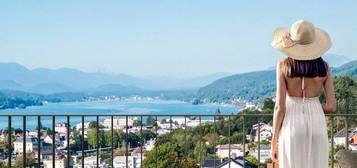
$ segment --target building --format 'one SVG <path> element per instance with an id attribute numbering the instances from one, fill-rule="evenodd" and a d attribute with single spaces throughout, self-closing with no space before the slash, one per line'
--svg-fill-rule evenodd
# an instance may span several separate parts
<path id="1" fill-rule="evenodd" d="M 265 140 L 270 141 L 272 137 L 272 126 L 268 125 L 270 124 L 260 123 L 259 132 L 260 130 L 260 141 Z M 250 135 L 252 136 L 249 136 L 250 140 L 254 140 L 252 141 L 257 142 L 258 140 L 258 124 L 254 124 L 252 127 L 252 129 Z"/>
<path id="2" fill-rule="evenodd" d="M 26 152 L 28 152 L 37 151 L 38 147 L 38 141 L 36 137 L 30 136 L 26 136 Z M 20 137 L 16 139 L 14 143 L 14 152 L 20 154 L 24 153 L 23 152 L 23 137 Z"/>
<path id="3" fill-rule="evenodd" d="M 116 129 L 124 129 L 126 127 L 126 123 L 128 126 L 129 127 L 133 127 L 134 123 L 134 120 L 130 118 L 128 118 L 128 122 L 127 124 L 126 118 L 114 118 L 113 121 L 113 128 Z M 103 125 L 103 126 L 107 128 L 111 128 L 111 119 L 105 119 Z"/>
<path id="4" fill-rule="evenodd" d="M 97 160 L 96 156 L 92 156 L 88 157 L 85 157 L 84 160 L 84 166 L 83 168 L 97 168 Z M 99 167 L 102 168 L 108 168 L 109 166 L 107 164 L 101 163 L 101 159 L 99 157 Z M 74 168 L 82 168 L 82 166 L 80 163 L 77 163 L 77 164 L 72 167 Z"/>
<path id="5" fill-rule="evenodd" d="M 334 142 L 334 144 L 335 146 L 340 145 L 345 145 L 346 141 L 346 130 L 344 129 L 342 129 L 340 130 L 334 134 L 333 138 Z M 351 142 L 351 139 L 354 131 L 354 134 L 357 134 L 357 131 L 353 129 L 349 129 L 348 132 L 348 142 Z"/>
<path id="6" fill-rule="evenodd" d="M 141 162 L 140 157 L 134 156 L 127 156 L 128 158 L 128 167 L 126 167 L 126 156 L 116 156 L 115 158 L 114 156 L 113 164 L 114 168 L 140 168 L 141 166 Z"/>
<path id="7" fill-rule="evenodd" d="M 215 148 L 217 149 L 216 155 L 219 156 L 217 157 L 222 159 L 225 158 L 229 158 L 229 153 L 231 157 L 231 158 L 235 158 L 239 156 L 243 156 L 243 149 L 241 145 L 235 144 L 231 144 L 230 147 L 227 143 L 226 145 L 219 145 Z"/>
<path id="8" fill-rule="evenodd" d="M 61 134 L 66 134 L 67 132 L 67 123 L 63 122 L 59 122 L 61 123 L 56 123 L 55 126 L 55 131 Z"/>
<path id="9" fill-rule="evenodd" d="M 57 156 L 55 159 L 55 167 L 58 168 L 68 168 L 67 165 L 67 161 L 66 156 L 65 158 L 62 154 L 61 156 Z M 51 168 L 53 167 L 52 162 L 53 164 L 52 159 L 53 158 L 51 158 L 43 160 L 43 162 L 44 168 Z M 71 161 L 70 165 L 70 167 L 72 163 Z"/>
<path id="10" fill-rule="evenodd" d="M 234 159 L 225 159 L 215 160 L 211 159 L 205 160 L 202 167 L 205 168 L 243 168 L 244 163 L 243 161 L 243 157 L 238 157 Z M 257 168 L 257 166 L 250 162 L 246 160 L 245 161 L 245 168 Z"/>
<path id="11" fill-rule="evenodd" d="M 271 148 L 271 146 L 265 145 L 260 145 L 260 163 L 264 163 L 267 159 L 271 158 L 270 154 Z M 258 148 L 257 146 L 253 154 L 252 155 L 257 158 L 258 158 Z"/>

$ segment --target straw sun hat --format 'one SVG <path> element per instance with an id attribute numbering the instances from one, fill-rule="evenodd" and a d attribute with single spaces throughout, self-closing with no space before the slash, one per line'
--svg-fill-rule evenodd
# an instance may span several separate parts
<path id="1" fill-rule="evenodd" d="M 311 22 L 304 20 L 299 20 L 294 23 L 290 28 L 278 28 L 274 31 L 273 36 L 273 40 L 271 44 L 272 46 L 287 55 L 287 56 L 297 60 L 312 60 L 321 57 L 327 50 L 331 48 L 332 45 L 331 40 L 327 32 L 319 28 L 314 27 L 314 26 Z"/>

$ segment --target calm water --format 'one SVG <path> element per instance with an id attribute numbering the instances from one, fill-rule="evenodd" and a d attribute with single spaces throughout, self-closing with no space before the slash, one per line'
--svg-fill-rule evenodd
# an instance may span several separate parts
<path id="1" fill-rule="evenodd" d="M 0 110 L 0 114 L 96 114 L 127 114 L 131 115 L 138 114 L 209 114 L 214 114 L 217 108 L 219 108 L 222 114 L 229 114 L 236 113 L 242 108 L 238 107 L 234 107 L 215 105 L 208 104 L 200 105 L 191 105 L 193 104 L 177 101 L 94 101 L 90 102 L 77 102 L 55 103 L 51 103 L 40 106 L 29 107 L 25 109 L 12 109 Z M 37 117 L 27 117 L 27 122 L 26 127 L 30 130 L 35 129 L 37 124 Z M 12 117 L 12 127 L 18 128 L 22 128 L 22 117 Z M 42 124 L 47 127 L 51 127 L 52 119 L 51 117 L 41 117 Z M 6 128 L 8 123 L 7 117 L 0 117 L 0 129 Z M 71 117 L 71 125 L 79 123 L 81 121 L 80 117 Z M 63 117 L 56 117 L 56 122 L 65 122 L 67 118 Z M 95 121 L 95 117 L 85 117 L 85 121 Z M 100 117 L 101 121 L 110 117 Z"/>

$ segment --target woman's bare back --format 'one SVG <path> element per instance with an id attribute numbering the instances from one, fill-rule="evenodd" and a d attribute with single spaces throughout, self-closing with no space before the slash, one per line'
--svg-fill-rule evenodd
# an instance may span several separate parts
<path id="1" fill-rule="evenodd" d="M 305 97 L 315 97 L 320 96 L 321 90 L 322 90 L 324 86 L 324 82 L 325 82 L 327 78 L 326 76 L 324 77 L 304 77 L 304 81 Z M 301 96 L 302 88 L 302 77 L 293 77 L 293 78 L 285 76 L 287 91 L 287 95 L 294 97 L 299 97 Z"/>

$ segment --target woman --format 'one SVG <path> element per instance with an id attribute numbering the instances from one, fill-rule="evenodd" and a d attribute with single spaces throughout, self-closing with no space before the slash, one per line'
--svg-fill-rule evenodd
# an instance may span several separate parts
<path id="1" fill-rule="evenodd" d="M 327 133 L 327 128 L 324 113 L 331 113 L 336 109 L 334 91 L 332 80 L 332 76 L 328 65 L 321 57 L 331 46 L 331 41 L 328 34 L 321 29 L 314 27 L 312 23 L 304 20 L 301 20 L 294 23 L 290 29 L 283 28 L 279 28 L 274 32 L 272 46 L 287 55 L 288 57 L 282 60 L 277 63 L 277 82 L 276 101 L 273 120 L 273 133 L 271 154 L 273 161 L 279 165 L 279 168 L 328 168 L 328 153 L 329 145 Z M 326 97 L 326 103 L 321 104 L 319 100 L 319 95 L 322 88 L 324 89 Z"/>

